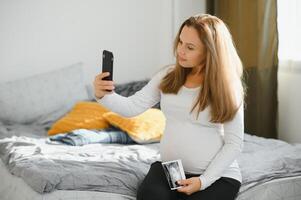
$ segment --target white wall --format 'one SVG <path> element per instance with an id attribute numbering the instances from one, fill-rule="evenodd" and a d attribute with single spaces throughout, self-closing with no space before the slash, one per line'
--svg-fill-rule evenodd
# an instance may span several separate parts
<path id="1" fill-rule="evenodd" d="M 173 62 L 172 43 L 175 35 L 181 23 L 189 16 L 205 12 L 205 0 L 84 0 L 42 0 L 0 0 L 0 82 L 13 80 L 66 66 L 80 61 L 84 63 L 86 82 L 90 83 L 93 79 L 95 74 L 101 70 L 101 49 L 113 50 L 115 56 L 114 71 L 114 80 L 119 83 L 151 77 L 152 74 L 162 66 Z M 301 68 L 287 68 L 286 70 L 280 69 L 278 75 L 279 85 L 279 138 L 291 142 L 301 142 L 300 124 L 301 114 L 301 94 L 300 90 L 301 80 Z"/>
<path id="2" fill-rule="evenodd" d="M 278 134 L 280 139 L 284 140 L 291 143 L 301 143 L 301 108 L 300 104 L 301 100 L 301 88 L 300 90 L 301 82 L 301 64 L 300 62 L 290 66 L 289 65 L 280 63 L 280 66 L 278 74 L 278 89 L 279 111 Z"/>
<path id="3" fill-rule="evenodd" d="M 174 30 L 175 36 L 178 31 L 178 30 L 183 22 L 184 21 L 191 16 L 202 13 L 205 13 L 206 11 L 206 0 L 175 0 L 174 7 L 175 12 L 174 13 Z"/>
<path id="4" fill-rule="evenodd" d="M 119 83 L 151 77 L 160 67 L 173 62 L 172 45 L 175 29 L 181 19 L 187 15 L 194 14 L 196 10 L 205 12 L 205 0 L 198 1 L 194 0 L 108 0 L 46 0 L 42 1 L 38 0 L 0 0 L 0 82 L 13 80 L 63 67 L 80 61 L 84 63 L 86 82 L 90 83 L 101 69 L 101 50 L 106 49 L 114 51 L 114 80 Z"/>

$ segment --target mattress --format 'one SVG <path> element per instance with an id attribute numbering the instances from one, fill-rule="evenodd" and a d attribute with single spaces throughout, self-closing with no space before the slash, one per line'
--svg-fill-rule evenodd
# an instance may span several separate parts
<path id="1" fill-rule="evenodd" d="M 55 190 L 54 192 L 41 194 L 36 192 L 29 186 L 20 178 L 9 173 L 7 169 L 4 165 L 0 159 L 0 176 L 2 181 L 0 188 L 0 200 L 17 200 L 22 199 L 27 200 L 57 200 L 61 199 L 72 200 L 78 200 L 82 199 L 89 200 L 101 199 L 112 200 L 135 200 L 135 198 L 130 196 L 122 195 L 111 193 L 91 191 L 62 190 Z M 297 177 L 281 178 L 269 181 L 265 183 L 257 185 L 246 190 L 238 195 L 237 200 L 280 200 L 284 199 L 289 200 L 301 200 L 301 176 L 295 176 Z"/>
<path id="2" fill-rule="evenodd" d="M 101 199 L 112 200 L 134 200 L 135 198 L 129 196 L 111 193 L 104 192 L 88 191 L 64 190 L 56 190 L 50 193 L 41 194 L 35 191 L 22 179 L 9 173 L 9 172 L 4 164 L 0 158 L 0 175 L 1 179 L 0 190 L 0 200 L 17 200 L 21 199 L 26 200 L 62 200 L 60 199 L 69 200 L 84 200 L 82 199 L 89 200 Z"/>

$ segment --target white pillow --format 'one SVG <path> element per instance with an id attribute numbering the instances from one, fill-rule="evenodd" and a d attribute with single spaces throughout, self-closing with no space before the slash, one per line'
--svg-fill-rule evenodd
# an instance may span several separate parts
<path id="1" fill-rule="evenodd" d="M 78 63 L 70 66 L 46 73 L 33 76 L 23 79 L 4 83 L 0 83 L 0 120 L 6 123 L 31 123 L 44 116 L 59 109 L 68 109 L 72 107 L 76 101 L 88 99 L 88 95 L 85 87 L 83 75 L 83 63 Z"/>

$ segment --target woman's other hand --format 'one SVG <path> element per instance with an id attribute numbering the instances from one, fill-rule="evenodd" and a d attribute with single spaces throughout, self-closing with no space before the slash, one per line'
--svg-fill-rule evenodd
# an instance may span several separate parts
<path id="1" fill-rule="evenodd" d="M 195 192 L 200 191 L 201 185 L 201 179 L 200 181 L 199 177 L 192 177 L 190 178 L 178 181 L 177 183 L 183 187 L 180 188 L 176 190 L 179 192 L 181 192 L 187 194 L 185 195 L 190 195 Z"/>

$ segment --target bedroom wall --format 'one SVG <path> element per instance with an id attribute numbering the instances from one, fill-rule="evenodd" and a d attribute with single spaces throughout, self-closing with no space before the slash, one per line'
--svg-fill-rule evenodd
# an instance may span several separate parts
<path id="1" fill-rule="evenodd" d="M 301 108 L 300 104 L 301 100 L 301 94 L 300 90 L 301 82 L 301 65 L 300 61 L 298 65 L 292 66 L 288 68 L 281 68 L 281 63 L 279 68 L 278 77 L 278 90 L 279 112 L 279 121 L 278 126 L 279 124 L 278 131 L 279 139 L 281 139 L 291 143 L 301 143 L 301 126 L 300 122 L 301 116 Z"/>
<path id="2" fill-rule="evenodd" d="M 85 1 L 75 0 L 46 0 L 42 1 L 36 0 L 0 0 L 0 82 L 4 82 L 17 79 L 63 67 L 80 61 L 84 63 L 86 82 L 91 83 L 95 74 L 100 71 L 101 61 L 101 49 L 111 49 L 115 55 L 115 68 L 114 79 L 119 83 L 147 78 L 162 66 L 173 62 L 171 47 L 173 39 L 182 21 L 190 15 L 205 12 L 206 5 L 205 0 L 126 0 L 114 0 L 110 1 L 100 0 L 89 0 Z M 301 112 L 301 94 L 298 88 L 301 84 L 301 72 L 300 68 L 280 69 L 278 74 L 279 86 L 279 132 L 279 138 L 291 142 L 301 142 L 300 126 Z"/>
<path id="3" fill-rule="evenodd" d="M 173 63 L 172 46 L 173 38 L 180 22 L 189 15 L 205 11 L 205 0 L 188 0 L 184 1 L 178 0 L 126 0 L 114 0 L 110 1 L 100 0 L 68 0 L 64 1 L 54 0 L 29 0 L 25 1 L 19 0 L 1 0 L 0 5 L 0 82 L 9 81 L 63 67 L 80 61 L 84 63 L 86 82 L 90 84 L 96 74 L 101 70 L 101 50 L 106 49 L 112 50 L 115 56 L 114 69 L 114 78 L 117 83 L 121 83 L 151 77 L 161 66 Z"/>

